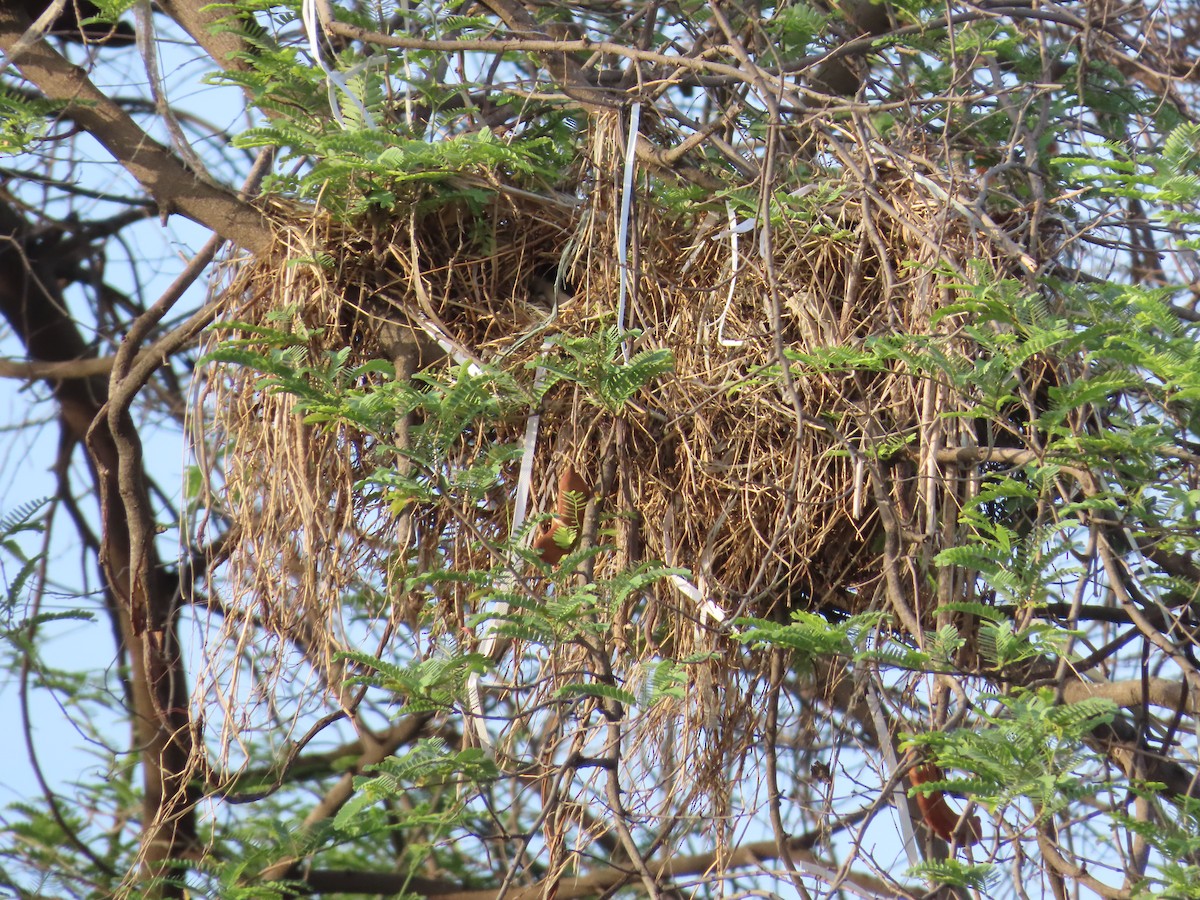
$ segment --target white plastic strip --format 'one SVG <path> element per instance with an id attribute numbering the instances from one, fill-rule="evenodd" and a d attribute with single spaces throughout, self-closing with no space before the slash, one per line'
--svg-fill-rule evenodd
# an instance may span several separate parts
<path id="1" fill-rule="evenodd" d="M 301 19 L 308 42 L 311 56 L 326 77 L 331 111 L 335 119 L 343 129 L 349 127 L 342 113 L 334 90 L 334 86 L 346 97 L 359 113 L 365 126 L 369 129 L 377 128 L 373 118 L 365 106 L 348 87 L 342 73 L 331 68 L 325 61 L 323 52 L 320 44 L 321 26 L 317 10 L 317 0 L 303 0 L 301 8 Z M 361 69 L 357 66 L 351 74 L 357 73 Z"/>
<path id="2" fill-rule="evenodd" d="M 895 774 L 899 766 L 891 741 L 891 737 L 884 718 L 879 697 L 874 682 L 868 681 L 866 692 L 866 701 L 874 722 L 878 740 L 884 759 L 887 773 Z M 916 866 L 921 862 L 907 800 L 907 793 L 901 778 L 893 789 L 893 804 L 898 816 L 902 840 L 910 866 Z"/>
<path id="3" fill-rule="evenodd" d="M 621 209 L 618 232 L 619 293 L 617 316 L 617 327 L 619 331 L 625 331 L 630 276 L 628 262 L 629 227 L 631 216 L 634 176 L 636 168 L 636 147 L 639 136 L 641 107 L 640 101 L 635 101 L 631 106 L 629 127 L 627 136 L 622 189 Z M 623 343 L 623 352 L 625 360 L 629 360 L 629 349 L 627 343 Z"/>
<path id="4" fill-rule="evenodd" d="M 728 615 L 708 597 L 705 592 L 688 580 L 679 575 L 670 575 L 671 581 L 678 591 L 694 603 L 701 620 L 710 619 L 719 624 L 726 622 Z"/>
<path id="5" fill-rule="evenodd" d="M 725 323 L 735 295 L 740 267 L 739 238 L 739 233 L 754 227 L 754 219 L 739 225 L 733 205 L 727 201 L 726 206 L 729 225 L 727 232 L 730 239 L 731 261 L 731 271 L 726 303 L 718 320 L 717 336 L 719 345 L 726 347 L 738 347 L 744 344 L 744 340 L 725 339 L 724 334 Z M 725 236 L 723 232 L 719 237 Z"/>
<path id="6" fill-rule="evenodd" d="M 513 518 L 510 533 L 515 534 L 522 530 L 527 513 L 531 494 L 532 472 L 540 424 L 540 411 L 535 411 L 528 419 L 523 441 L 523 453 L 516 491 Z M 487 729 L 482 703 L 481 680 L 479 673 L 470 673 L 467 684 L 469 713 L 481 746 L 490 752 L 494 752 L 494 745 Z M 489 628 L 493 619 L 504 616 L 509 610 L 508 602 L 501 600 L 489 612 L 489 616 L 480 626 L 486 631 L 478 652 L 490 660 L 496 648 L 497 634 Z M 503 593 L 513 587 L 513 578 L 510 571 L 500 578 L 496 587 Z M 534 390 L 535 396 L 544 382 L 547 370 L 540 366 L 535 373 Z M 510 560 L 510 570 L 518 564 L 520 558 L 514 553 Z M 544 343 L 543 350 L 549 346 Z M 524 539 L 528 542 L 530 534 Z"/>

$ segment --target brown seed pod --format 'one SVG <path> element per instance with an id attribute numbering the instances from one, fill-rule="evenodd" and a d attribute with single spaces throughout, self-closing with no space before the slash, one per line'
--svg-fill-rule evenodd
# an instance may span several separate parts
<path id="1" fill-rule="evenodd" d="M 556 515 L 544 525 L 531 545 L 547 565 L 555 565 L 577 545 L 579 537 L 578 531 L 588 499 L 589 486 L 569 461 L 559 478 L 556 500 Z"/>
<path id="2" fill-rule="evenodd" d="M 572 463 L 568 462 L 559 479 L 556 509 L 557 517 L 570 527 L 578 527 L 583 517 L 583 513 L 588 500 L 589 485 L 577 471 Z"/>
<path id="3" fill-rule="evenodd" d="M 532 545 L 533 549 L 538 552 L 544 562 L 551 566 L 556 565 L 569 552 L 571 546 L 564 547 L 554 537 L 562 530 L 570 527 L 559 518 L 556 517 L 543 526 Z"/>
<path id="4" fill-rule="evenodd" d="M 972 816 L 955 832 L 961 815 L 954 812 L 946 802 L 943 792 L 938 789 L 924 794 L 917 793 L 916 802 L 926 823 L 937 836 L 946 841 L 950 841 L 956 836 L 962 846 L 972 846 L 980 841 L 982 834 L 981 822 L 979 816 Z M 916 767 L 908 774 L 914 786 L 944 780 L 944 773 L 937 764 L 928 763 Z"/>

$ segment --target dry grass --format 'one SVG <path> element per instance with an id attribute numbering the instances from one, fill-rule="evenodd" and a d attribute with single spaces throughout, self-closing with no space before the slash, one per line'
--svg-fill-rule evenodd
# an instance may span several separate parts
<path id="1" fill-rule="evenodd" d="M 938 450 L 974 442 L 973 429 L 943 415 L 963 402 L 944 386 L 902 371 L 823 373 L 796 368 L 790 386 L 778 376 L 778 350 L 860 345 L 875 335 L 953 330 L 954 320 L 930 321 L 949 298 L 945 275 L 979 259 L 998 272 L 1019 271 L 1020 257 L 943 202 L 956 188 L 930 166 L 913 173 L 915 155 L 883 157 L 881 148 L 831 145 L 822 150 L 838 160 L 817 188 L 787 197 L 793 212 L 773 223 L 771 265 L 765 265 L 755 231 L 741 232 L 724 212 L 671 213 L 641 191 L 633 230 L 627 324 L 643 332 L 634 349 L 670 348 L 676 369 L 616 416 L 585 403 L 568 383 L 545 396 L 533 465 L 533 514 L 553 510 L 558 475 L 568 460 L 591 482 L 610 552 L 599 557 L 593 575 L 601 580 L 634 563 L 654 559 L 691 570 L 695 585 L 727 614 L 777 615 L 791 607 L 845 614 L 888 608 L 879 502 L 898 515 L 907 542 L 898 565 L 910 607 L 894 611 L 902 622 L 931 625 L 937 601 L 919 571 L 952 538 L 959 507 L 972 483 L 935 462 Z M 208 438 L 228 450 L 218 504 L 237 532 L 222 590 L 227 646 L 245 647 L 253 621 L 289 639 L 346 705 L 334 652 L 348 644 L 382 652 L 390 640 L 407 640 L 422 655 L 441 637 L 461 641 L 471 616 L 484 611 L 488 599 L 463 581 L 404 586 L 410 573 L 495 568 L 507 560 L 493 548 L 511 535 L 516 465 L 490 504 L 465 507 L 451 498 L 395 513 L 354 487 L 378 461 L 370 435 L 301 424 L 290 395 L 261 391 L 257 372 L 212 365 L 204 373 Z M 585 204 L 501 190 L 481 216 L 456 203 L 422 216 L 366 224 L 351 233 L 324 218 L 281 227 L 278 255 L 244 265 L 228 291 L 227 320 L 264 324 L 286 309 L 291 325 L 314 329 L 310 355 L 351 345 L 356 359 L 388 358 L 401 372 L 432 365 L 427 331 L 442 332 L 459 355 L 497 365 L 530 384 L 544 337 L 592 334 L 614 323 L 620 288 L 618 254 L 620 145 L 613 122 L 595 122 Z M 670 579 L 612 612 L 611 648 L 622 678 L 636 688 L 642 660 L 708 652 L 711 661 L 690 668 L 693 689 L 683 706 L 656 708 L 636 728 L 642 734 L 663 734 L 663 717 L 676 718 L 683 803 L 718 818 L 729 798 L 688 793 L 698 784 L 721 785 L 723 766 L 753 750 L 753 724 L 763 715 L 742 650 Z M 540 686 L 510 708 L 516 722 L 589 660 L 577 644 L 565 644 L 531 664 L 518 644 L 499 668 L 498 679 Z M 278 686 L 292 664 L 280 651 L 273 671 L 254 673 L 271 691 L 237 685 L 231 658 L 212 661 L 208 704 L 253 720 L 253 699 L 286 718 Z M 349 640 L 342 599 L 383 581 L 378 607 L 360 611 Z M 497 422 L 489 438 L 520 444 L 527 422 Z M 480 453 L 480 435 L 463 434 L 456 455 L 465 466 Z M 570 290 L 551 313 L 548 286 L 558 272 Z M 323 688 L 314 680 L 290 698 L 296 711 Z M 545 580 L 526 570 L 521 582 L 534 597 L 547 591 Z M 411 422 L 400 416 L 390 442 L 403 447 Z M 874 453 L 884 443 L 897 449 L 886 461 Z M 242 333 L 228 328 L 213 335 L 215 343 Z"/>

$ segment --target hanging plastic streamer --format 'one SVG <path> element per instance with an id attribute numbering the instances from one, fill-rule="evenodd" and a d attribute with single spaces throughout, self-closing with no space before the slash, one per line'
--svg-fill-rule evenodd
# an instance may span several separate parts
<path id="1" fill-rule="evenodd" d="M 726 208 L 729 227 L 714 238 L 719 239 L 727 235 L 730 240 L 731 260 L 730 264 L 731 270 L 726 302 L 718 321 L 717 339 L 720 346 L 729 347 L 741 347 L 745 340 L 726 339 L 724 333 L 726 321 L 735 297 L 740 269 L 739 233 L 753 229 L 755 222 L 754 218 L 739 224 L 733 205 L 727 201 Z"/>
<path id="2" fill-rule="evenodd" d="M 617 331 L 624 331 L 626 326 L 627 299 L 630 292 L 629 285 L 628 247 L 634 177 L 636 166 L 636 147 L 639 134 L 641 106 L 640 101 L 635 101 L 631 108 L 623 174 L 621 210 L 618 235 L 619 292 L 617 318 Z M 622 344 L 623 357 L 627 363 L 630 355 L 627 341 Z"/>
<path id="3" fill-rule="evenodd" d="M 335 88 L 345 96 L 358 112 L 364 127 L 368 129 L 376 129 L 375 121 L 365 106 L 349 88 L 346 82 L 346 75 L 353 77 L 370 65 L 373 60 L 366 60 L 345 73 L 334 70 L 326 63 L 321 45 L 322 28 L 317 8 L 317 0 L 302 0 L 301 16 L 305 34 L 309 44 L 310 54 L 326 78 L 331 111 L 335 119 L 344 130 L 350 127 L 343 114 L 336 94 Z"/>
<path id="4" fill-rule="evenodd" d="M 523 441 L 523 454 L 515 498 L 513 519 L 510 533 L 517 534 L 523 528 L 531 492 L 533 464 L 540 424 L 540 412 L 535 411 L 528 420 Z M 469 709 L 481 746 L 492 752 L 494 748 L 483 713 L 480 675 L 474 672 L 468 677 L 467 688 Z M 488 659 L 493 655 L 497 641 L 495 631 L 488 630 L 479 646 L 478 653 Z M 514 552 L 510 561 L 510 570 L 497 585 L 498 592 L 504 593 L 512 589 L 512 579 L 511 570 L 519 563 L 519 556 Z M 491 622 L 507 614 L 509 608 L 507 602 L 501 600 L 489 613 L 489 618 L 482 624 L 485 629 L 490 629 Z M 544 382 L 546 370 L 540 366 L 535 372 L 534 389 L 535 395 L 539 393 Z M 548 344 L 543 346 L 543 350 L 548 349 Z"/>
<path id="5" fill-rule="evenodd" d="M 891 736 L 885 720 L 879 695 L 874 683 L 867 683 L 866 700 L 875 725 L 878 739 L 888 771 L 895 773 L 900 765 L 891 741 Z M 914 829 L 907 801 L 907 795 L 901 780 L 894 785 L 892 802 L 898 816 L 902 841 L 910 866 L 918 866 L 920 859 Z"/>

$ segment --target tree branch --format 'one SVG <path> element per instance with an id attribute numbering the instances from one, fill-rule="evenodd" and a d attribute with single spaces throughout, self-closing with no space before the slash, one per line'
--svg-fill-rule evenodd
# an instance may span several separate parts
<path id="1" fill-rule="evenodd" d="M 258 209 L 234 196 L 232 192 L 190 173 L 169 150 L 150 138 L 122 108 L 93 85 L 83 70 L 68 61 L 43 40 L 25 50 L 16 64 L 23 76 L 35 85 L 47 98 L 68 103 L 64 114 L 101 144 L 129 172 L 155 200 L 163 216 L 176 212 L 206 227 L 252 253 L 264 254 L 272 247 L 272 232 L 268 219 Z M 0 47 L 6 54 L 16 47 L 30 23 L 13 4 L 0 4 Z"/>
<path id="2" fill-rule="evenodd" d="M 401 746 L 416 739 L 432 716 L 428 712 L 409 716 L 390 730 L 385 739 L 378 741 L 369 740 L 364 734 L 361 738 L 366 746 L 355 765 L 348 769 L 336 783 L 309 812 L 304 821 L 306 828 L 333 816 L 353 796 L 353 778 L 367 766 L 379 763 L 391 755 Z M 270 882 L 292 877 L 290 871 L 299 860 L 288 858 L 279 861 L 266 868 L 259 876 L 261 880 Z"/>
<path id="3" fill-rule="evenodd" d="M 0 358 L 0 378 L 9 378 L 27 381 L 45 380 L 54 381 L 73 379 L 83 379 L 107 375 L 111 370 L 115 360 L 115 356 L 107 356 L 64 361 L 49 361 L 35 360 L 25 361 Z"/>
<path id="4" fill-rule="evenodd" d="M 366 872 L 351 870 L 313 870 L 300 879 L 313 893 L 343 892 L 390 894 L 402 891 L 448 900 L 499 900 L 496 889 L 464 890 L 452 883 L 406 876 L 402 873 Z M 731 877 L 736 870 L 761 867 L 763 863 L 778 859 L 781 847 L 774 839 L 742 845 L 729 854 L 713 852 L 684 856 L 669 855 L 665 860 L 650 861 L 649 868 L 661 878 L 711 874 L 717 867 L 723 875 Z M 557 900 L 576 900 L 597 895 L 628 882 L 629 873 L 621 868 L 605 867 L 575 878 L 558 877 L 554 886 Z M 812 848 L 832 834 L 843 830 L 865 816 L 864 811 L 843 818 L 827 829 L 819 829 L 787 840 L 781 845 L 796 861 L 821 869 L 836 865 L 814 853 Z M 903 895 L 886 881 L 856 872 L 844 879 L 866 894 L 890 898 Z M 544 880 L 529 885 L 509 888 L 502 900 L 544 900 L 548 883 Z"/>
<path id="5" fill-rule="evenodd" d="M 1064 701 L 1069 704 L 1097 698 L 1108 699 L 1123 709 L 1148 704 L 1177 711 L 1181 710 L 1192 716 L 1200 715 L 1200 697 L 1188 690 L 1183 681 L 1161 678 L 1133 679 L 1116 682 L 1089 682 L 1070 679 L 1064 686 Z"/>

